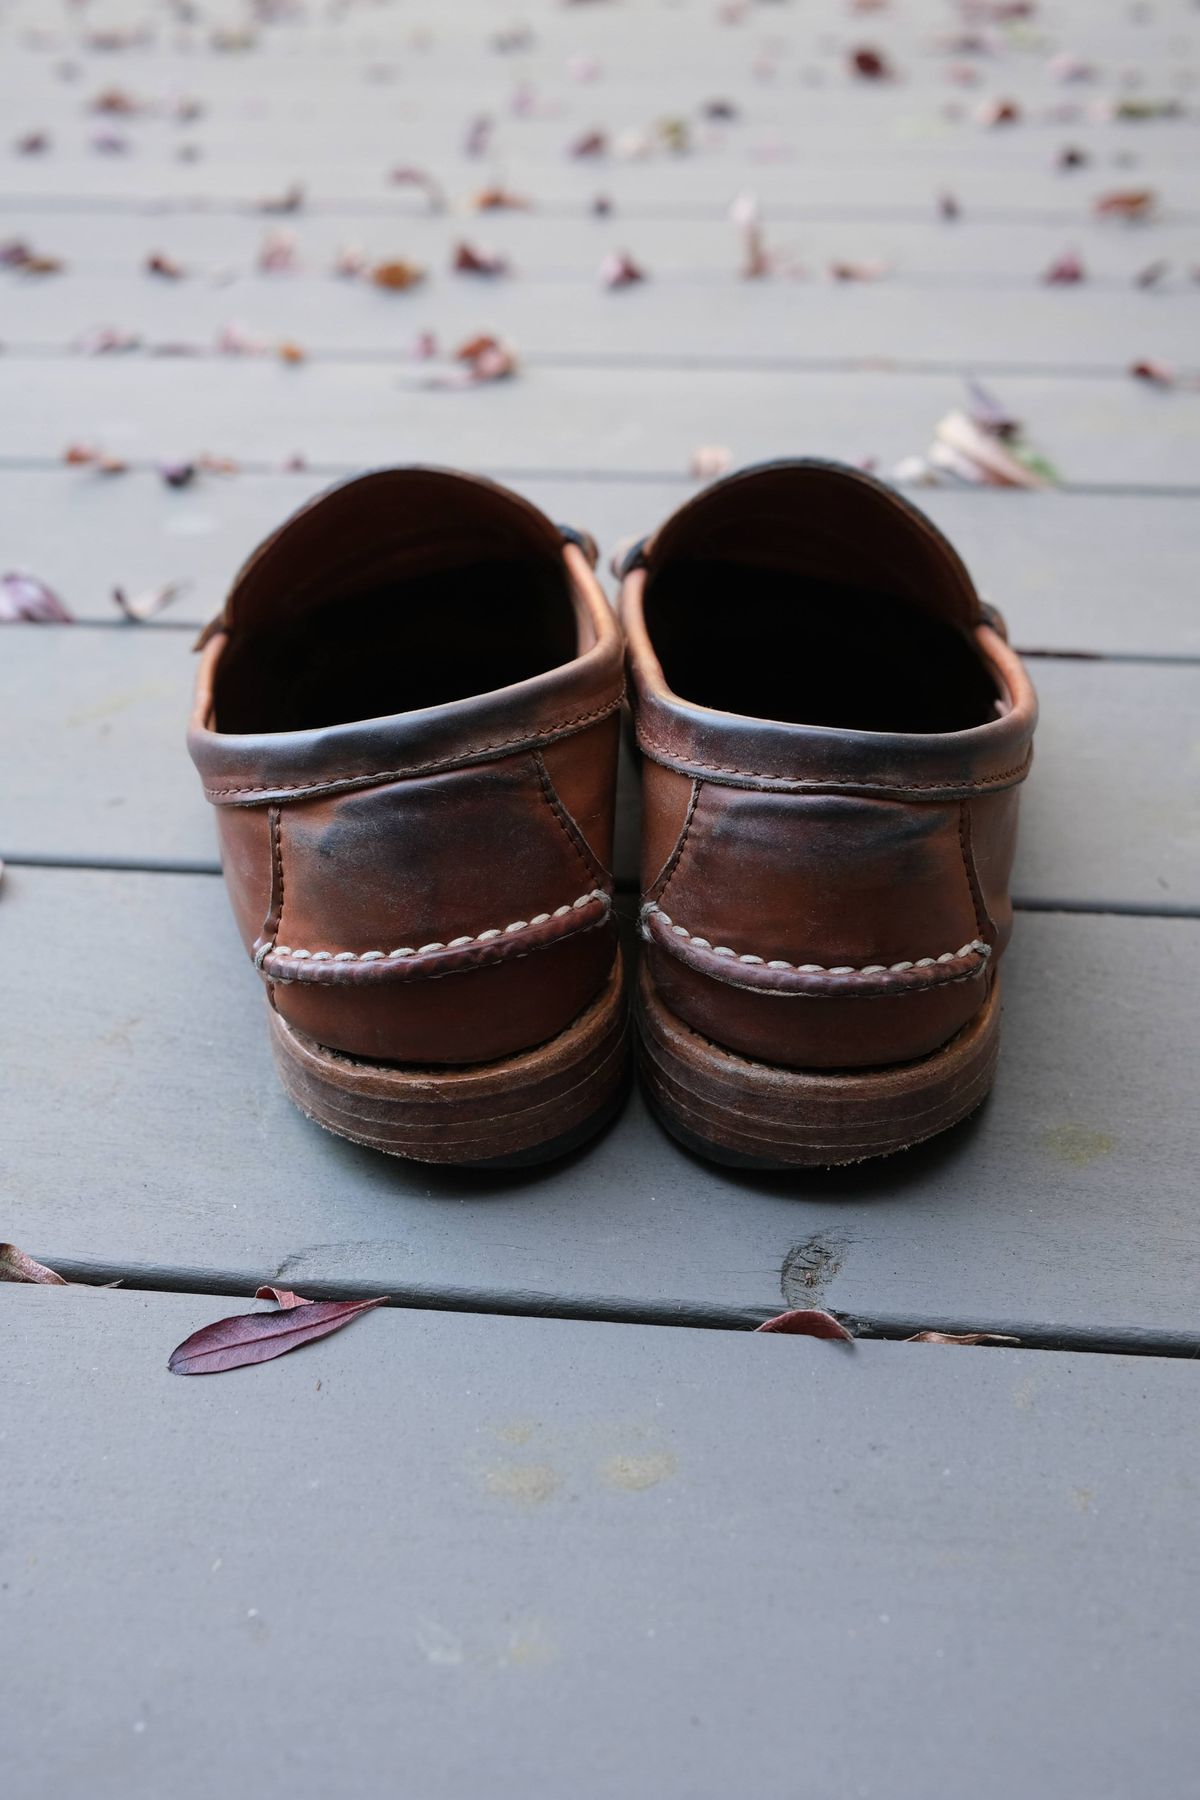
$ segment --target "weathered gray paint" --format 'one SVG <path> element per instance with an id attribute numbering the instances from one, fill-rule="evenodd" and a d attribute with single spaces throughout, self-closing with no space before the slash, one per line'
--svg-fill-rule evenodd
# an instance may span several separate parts
<path id="1" fill-rule="evenodd" d="M 0 1289 L 5 1504 L 0 1583 L 8 1648 L 1 1704 L 7 1800 L 196 1800 L 245 1788 L 273 1797 L 422 1795 L 423 1800 L 652 1794 L 675 1800 L 731 1794 L 928 1796 L 1088 1795 L 1088 1800 L 1173 1800 L 1190 1791 L 1200 1740 L 1194 1697 L 1197 1621 L 1195 1369 L 1186 1363 L 909 1345 L 839 1346 L 794 1338 L 381 1311 L 282 1361 L 220 1377 L 180 1380 L 164 1368 L 173 1343 L 231 1307 L 209 1296 L 108 1294 Z"/>
<path id="2" fill-rule="evenodd" d="M 996 1094 L 977 1119 L 922 1150 L 841 1172 L 769 1177 L 719 1171 L 678 1150 L 633 1100 L 615 1130 L 565 1162 L 516 1177 L 437 1171 L 353 1148 L 304 1121 L 283 1097 L 270 1062 L 262 998 L 214 878 L 8 868 L 2 899 L 6 978 L 0 1119 L 11 1199 L 2 1234 L 43 1258 L 174 1282 L 236 1277 L 246 1288 L 274 1276 L 451 1303 L 702 1316 L 711 1311 L 763 1316 L 784 1304 L 825 1303 L 859 1317 L 1115 1337 L 1161 1334 L 1200 1344 L 1195 1302 L 1200 1256 L 1195 1174 L 1200 1144 L 1193 1095 L 1194 1010 L 1188 974 L 1200 952 L 1200 921 L 1024 914 L 1005 968 L 1006 1033 Z"/>

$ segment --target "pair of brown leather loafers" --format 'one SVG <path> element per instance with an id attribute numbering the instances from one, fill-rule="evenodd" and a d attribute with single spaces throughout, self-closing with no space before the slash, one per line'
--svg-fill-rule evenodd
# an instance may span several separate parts
<path id="1" fill-rule="evenodd" d="M 1009 888 L 1019 786 L 1029 766 L 1037 703 L 1025 672 L 951 546 L 920 513 L 872 478 L 828 463 L 787 461 L 749 470 L 706 489 L 624 559 L 619 623 L 595 577 L 592 543 L 491 482 L 435 469 L 392 469 L 349 482 L 302 509 L 250 557 L 205 639 L 189 746 L 217 815 L 225 875 L 243 940 L 265 985 L 275 1057 L 287 1092 L 310 1118 L 353 1141 L 423 1161 L 480 1164 L 539 1160 L 581 1143 L 620 1106 L 627 1069 L 625 974 L 615 917 L 611 843 L 625 662 L 644 784 L 637 1027 L 644 1084 L 664 1122 L 686 1144 L 721 1160 L 771 1167 L 840 1163 L 899 1150 L 961 1120 L 989 1090 L 999 1041 L 998 963 L 1012 927 Z"/>

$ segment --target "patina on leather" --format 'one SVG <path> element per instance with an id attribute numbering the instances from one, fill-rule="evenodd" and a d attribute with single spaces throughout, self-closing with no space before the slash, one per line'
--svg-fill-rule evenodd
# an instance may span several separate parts
<path id="1" fill-rule="evenodd" d="M 562 1033 L 607 984 L 617 955 L 610 866 L 622 659 L 620 631 L 575 533 L 562 532 L 525 500 L 481 479 L 430 468 L 374 472 L 332 490 L 299 511 L 248 559 L 203 644 L 188 745 L 216 814 L 224 870 L 241 935 L 281 1018 L 318 1045 L 370 1063 L 431 1066 L 478 1064 L 522 1052 Z"/>
<path id="2" fill-rule="evenodd" d="M 922 514 L 872 477 L 828 463 L 797 461 L 762 466 L 725 479 L 684 506 L 626 563 L 621 596 L 644 795 L 642 932 L 649 981 L 665 1006 L 692 1031 L 750 1060 L 799 1070 L 866 1070 L 926 1057 L 962 1029 L 990 995 L 1013 922 L 1009 890 L 1019 787 L 1029 768 L 1037 705 L 1029 679 L 952 547 Z"/>

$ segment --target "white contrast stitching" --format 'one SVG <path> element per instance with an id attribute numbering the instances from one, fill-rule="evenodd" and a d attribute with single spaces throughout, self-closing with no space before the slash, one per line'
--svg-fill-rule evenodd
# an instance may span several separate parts
<path id="1" fill-rule="evenodd" d="M 341 962 L 369 962 L 420 957 L 444 950 L 456 950 L 473 944 L 493 941 L 503 935 L 514 934 L 582 909 L 597 900 L 608 904 L 609 897 L 603 890 L 594 889 L 566 905 L 558 907 L 553 913 L 543 912 L 526 921 L 518 920 L 502 928 L 490 928 L 473 936 L 465 935 L 454 938 L 447 943 L 433 941 L 417 947 L 401 947 L 390 951 L 374 950 L 363 952 L 322 950 L 316 952 L 268 942 L 258 953 L 257 962 L 269 954 L 293 959 L 334 960 Z"/>
<path id="2" fill-rule="evenodd" d="M 795 970 L 802 973 L 857 974 L 877 974 L 891 972 L 905 972 L 913 968 L 925 968 L 948 963 L 973 954 L 986 958 L 991 955 L 991 947 L 981 939 L 974 939 L 956 951 L 946 952 L 938 956 L 902 961 L 889 965 L 875 963 L 863 966 L 841 965 L 827 967 L 817 963 L 794 964 L 783 959 L 772 959 L 765 964 L 772 970 Z M 738 953 L 728 946 L 711 944 L 707 939 L 693 935 L 688 929 L 676 923 L 652 901 L 642 908 L 642 921 L 654 914 L 675 935 L 722 958 L 730 958 L 745 964 L 763 964 L 764 957 L 752 953 Z"/>

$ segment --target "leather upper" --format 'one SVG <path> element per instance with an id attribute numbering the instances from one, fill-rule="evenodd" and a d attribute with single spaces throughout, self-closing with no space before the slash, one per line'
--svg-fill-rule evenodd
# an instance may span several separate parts
<path id="1" fill-rule="evenodd" d="M 824 463 L 788 462 L 747 471 L 715 485 L 679 511 L 627 564 L 620 594 L 638 742 L 643 754 L 643 934 L 652 977 L 665 1003 L 697 1032 L 755 1059 L 803 1068 L 861 1067 L 913 1059 L 944 1044 L 984 1001 L 1012 928 L 1010 883 L 1019 786 L 1029 767 L 1037 704 L 1027 675 L 949 544 L 917 510 L 865 474 Z"/>
<path id="2" fill-rule="evenodd" d="M 581 548 L 526 501 L 486 481 L 434 469 L 375 472 L 333 490 L 304 508 L 258 549 L 239 573 L 220 617 L 205 632 L 188 745 L 216 814 L 225 876 L 241 934 L 279 1012 L 322 1044 L 371 1061 L 439 1064 L 487 1061 L 536 1045 L 563 1030 L 604 985 L 615 953 L 611 865 L 616 746 L 623 684 L 620 631 Z"/>

